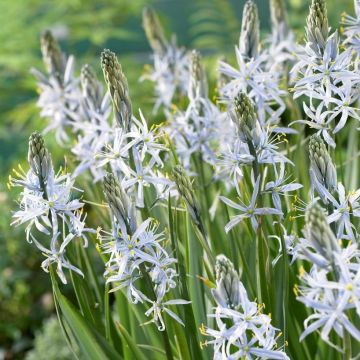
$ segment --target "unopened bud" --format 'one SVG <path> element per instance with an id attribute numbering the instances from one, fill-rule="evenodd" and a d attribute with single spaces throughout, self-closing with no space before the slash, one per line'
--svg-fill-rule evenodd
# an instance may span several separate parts
<path id="1" fill-rule="evenodd" d="M 148 7 L 143 8 L 143 26 L 148 40 L 150 45 L 154 52 L 159 54 L 161 57 L 165 54 L 167 50 L 168 44 L 165 37 L 164 32 L 157 15 L 155 11 Z"/>
<path id="2" fill-rule="evenodd" d="M 331 192 L 336 189 L 337 183 L 337 178 L 336 169 L 334 164 L 327 150 L 324 142 L 319 135 L 314 135 L 310 138 L 309 145 L 310 171 L 310 175 L 312 184 L 318 192 L 324 201 L 326 198 L 322 191 L 321 186 L 323 186 L 327 191 Z"/>
<path id="3" fill-rule="evenodd" d="M 284 0 L 270 0 L 270 10 L 272 27 L 272 31 L 278 42 L 282 41 L 287 35 L 289 31 L 287 20 L 287 14 Z"/>
<path id="4" fill-rule="evenodd" d="M 90 65 L 86 64 L 82 67 L 81 72 L 81 84 L 84 98 L 90 100 L 95 106 L 99 106 L 101 102 L 101 84 L 100 84 L 94 71 Z"/>
<path id="5" fill-rule="evenodd" d="M 309 14 L 307 18 L 307 22 L 306 29 L 307 39 L 313 49 L 320 55 L 325 48 L 327 37 L 328 39 L 329 30 L 327 14 L 326 0 L 312 0 L 309 10 Z"/>
<path id="6" fill-rule="evenodd" d="M 240 282 L 239 276 L 232 263 L 228 258 L 223 255 L 218 255 L 216 258 L 215 270 L 216 272 L 216 281 L 217 287 L 211 291 L 216 301 L 220 306 L 225 307 L 232 309 L 236 309 L 240 304 L 241 299 L 240 298 L 239 286 Z"/>
<path id="7" fill-rule="evenodd" d="M 231 118 L 235 124 L 237 128 L 239 137 L 242 141 L 247 143 L 251 141 L 254 145 L 258 142 L 259 132 L 260 130 L 259 125 L 253 104 L 247 95 L 243 92 L 239 92 L 234 101 L 233 109 L 230 113 Z"/>
<path id="8" fill-rule="evenodd" d="M 178 191 L 180 195 L 184 200 L 187 206 L 187 208 L 192 218 L 197 225 L 200 221 L 200 209 L 196 200 L 193 190 L 192 184 L 185 170 L 181 165 L 176 165 L 173 170 L 173 175 Z"/>
<path id="9" fill-rule="evenodd" d="M 28 162 L 30 166 L 32 172 L 39 178 L 40 184 L 42 186 L 46 185 L 48 176 L 51 168 L 51 158 L 49 153 L 45 145 L 43 137 L 39 133 L 35 132 L 31 134 L 29 139 L 28 158 Z"/>
<path id="10" fill-rule="evenodd" d="M 239 48 L 242 55 L 248 59 L 257 57 L 259 48 L 260 27 L 259 23 L 258 10 L 257 6 L 252 0 L 248 0 L 245 4 L 243 10 L 242 24 L 240 37 L 239 42 Z"/>
<path id="11" fill-rule="evenodd" d="M 189 99 L 194 100 L 200 98 L 208 98 L 208 87 L 206 75 L 203 67 L 201 61 L 201 54 L 196 50 L 191 51 L 190 64 L 190 71 L 189 88 L 188 93 L 189 91 Z"/>
<path id="12" fill-rule="evenodd" d="M 124 192 L 118 180 L 112 173 L 108 173 L 104 178 L 103 183 L 103 188 L 104 194 L 113 215 L 118 222 L 124 224 L 126 228 L 130 235 L 135 231 L 136 227 L 136 220 L 133 206 L 127 196 Z"/>
<path id="13" fill-rule="evenodd" d="M 64 57 L 57 42 L 50 31 L 45 31 L 41 37 L 41 50 L 43 58 L 43 61 L 48 72 L 48 73 L 57 77 L 61 79 L 64 71 Z"/>
<path id="14" fill-rule="evenodd" d="M 112 100 L 114 106 L 115 116 L 121 128 L 125 130 L 129 130 L 132 114 L 132 106 L 130 98 L 127 80 L 124 74 L 123 74 L 121 66 L 115 54 L 106 48 L 101 55 L 101 66 L 103 70 L 104 77 L 108 87 Z"/>
<path id="15" fill-rule="evenodd" d="M 333 253 L 339 251 L 339 245 L 337 241 L 336 237 L 331 229 L 330 225 L 328 224 L 325 210 L 316 202 L 309 205 L 306 211 L 305 220 L 306 226 L 305 230 L 307 239 L 309 240 L 316 250 L 318 252 L 325 258 L 330 262 L 332 262 L 334 257 Z"/>

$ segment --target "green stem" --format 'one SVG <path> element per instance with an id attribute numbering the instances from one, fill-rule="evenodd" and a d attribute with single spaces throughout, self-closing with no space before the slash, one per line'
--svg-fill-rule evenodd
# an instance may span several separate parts
<path id="1" fill-rule="evenodd" d="M 350 335 L 348 331 L 344 330 L 344 336 L 343 341 L 344 349 L 343 360 L 350 360 L 351 358 L 351 352 L 352 354 L 351 345 L 351 339 Z"/>
<path id="2" fill-rule="evenodd" d="M 154 290 L 152 286 L 150 285 L 152 282 L 150 277 L 149 274 L 145 268 L 144 264 L 140 264 L 140 270 L 142 275 L 144 279 L 145 286 L 149 294 L 150 293 L 151 294 L 150 298 L 153 298 L 155 302 L 156 300 L 156 295 Z M 166 328 L 161 332 L 162 334 L 163 342 L 167 360 L 173 360 L 173 356 L 169 336 Z"/>
<path id="3" fill-rule="evenodd" d="M 263 225 L 262 218 L 259 218 L 258 224 L 258 228 L 256 234 L 256 262 L 257 274 L 256 278 L 257 286 L 258 298 L 258 302 L 262 303 L 265 299 L 270 300 L 268 295 L 269 295 L 267 284 L 271 275 L 271 265 L 269 261 L 269 250 L 267 244 L 263 235 Z M 259 179 L 260 187 L 262 180 L 262 175 L 260 169 L 260 165 L 258 161 L 257 153 L 252 141 L 248 141 L 248 145 L 250 153 L 254 158 L 253 165 L 253 169 L 256 180 Z M 261 209 L 262 205 L 262 198 L 259 190 L 258 199 L 258 205 Z M 269 301 L 267 305 L 271 305 Z"/>
<path id="4" fill-rule="evenodd" d="M 110 305 L 109 300 L 110 302 L 109 285 L 107 284 L 105 285 L 104 300 L 105 326 L 106 338 L 109 343 L 112 344 L 111 333 L 110 321 L 111 317 L 110 312 Z"/>
<path id="5" fill-rule="evenodd" d="M 285 241 L 279 222 L 275 223 L 277 225 L 281 242 L 282 252 L 282 263 L 283 267 L 282 272 L 282 312 L 283 318 L 282 329 L 284 341 L 284 349 L 287 342 L 287 318 L 289 298 L 289 273 L 288 258 Z"/>

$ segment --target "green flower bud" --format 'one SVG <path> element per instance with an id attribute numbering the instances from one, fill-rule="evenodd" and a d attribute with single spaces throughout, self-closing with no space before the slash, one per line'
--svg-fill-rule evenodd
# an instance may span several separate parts
<path id="1" fill-rule="evenodd" d="M 83 91 L 83 96 L 87 99 L 91 101 L 96 107 L 100 107 L 102 99 L 101 98 L 101 86 L 94 71 L 90 65 L 86 64 L 81 68 L 81 77 L 80 75 L 82 89 Z"/>
<path id="2" fill-rule="evenodd" d="M 321 190 L 317 184 L 317 182 L 330 192 L 336 189 L 337 185 L 337 178 L 336 169 L 334 164 L 328 152 L 325 144 L 323 140 L 318 135 L 314 135 L 310 138 L 309 145 L 310 173 L 313 185 L 319 193 L 319 195 L 323 198 Z"/>
<path id="3" fill-rule="evenodd" d="M 193 191 L 192 184 L 185 170 L 181 165 L 176 165 L 173 170 L 173 175 L 175 183 L 176 183 L 177 189 L 180 195 L 184 200 L 187 206 L 187 208 L 192 218 L 196 224 L 200 224 L 200 209 L 197 202 Z"/>
<path id="4" fill-rule="evenodd" d="M 285 38 L 289 32 L 289 30 L 287 20 L 287 14 L 284 0 L 270 0 L 270 9 L 272 28 L 273 33 L 276 37 L 279 42 Z"/>
<path id="5" fill-rule="evenodd" d="M 242 24 L 240 37 L 239 42 L 239 47 L 241 54 L 245 57 L 249 59 L 254 58 L 258 55 L 259 45 L 260 31 L 260 27 L 258 13 L 258 9 L 256 5 L 252 0 L 248 0 L 245 4 L 243 11 Z"/>
<path id="6" fill-rule="evenodd" d="M 322 52 L 325 48 L 327 37 L 328 39 L 329 30 L 327 14 L 326 0 L 312 0 L 309 10 L 309 14 L 307 18 L 306 32 L 308 41 L 316 52 Z"/>
<path id="7" fill-rule="evenodd" d="M 115 116 L 121 128 L 128 130 L 130 126 L 132 114 L 132 106 L 130 98 L 127 80 L 125 76 L 122 71 L 122 69 L 115 54 L 106 48 L 101 55 L 101 66 L 103 70 L 104 77 L 108 87 L 112 100 L 114 106 Z"/>
<path id="8" fill-rule="evenodd" d="M 104 194 L 113 215 L 118 222 L 123 224 L 126 226 L 129 236 L 136 230 L 136 220 L 135 215 L 134 208 L 126 194 L 124 192 L 118 180 L 112 173 L 108 173 L 104 178 L 103 183 L 103 188 Z"/>
<path id="9" fill-rule="evenodd" d="M 189 92 L 189 99 L 194 100 L 200 97 L 203 98 L 208 98 L 208 87 L 206 75 L 203 67 L 201 61 L 201 54 L 196 50 L 191 51 L 190 64 L 190 69 Z"/>
<path id="10" fill-rule="evenodd" d="M 242 141 L 247 143 L 251 141 L 254 145 L 258 142 L 260 129 L 254 107 L 251 100 L 249 98 L 244 92 L 239 92 L 234 100 L 234 104 L 232 112 L 230 112 L 230 115 L 237 128 L 239 137 Z"/>
<path id="11" fill-rule="evenodd" d="M 64 61 L 64 57 L 57 42 L 50 31 L 45 31 L 41 37 L 41 50 L 44 64 L 49 74 L 53 75 L 59 78 L 62 78 L 65 66 Z"/>
<path id="12" fill-rule="evenodd" d="M 307 238 L 312 244 L 316 250 L 318 252 L 330 262 L 334 261 L 333 260 L 333 253 L 339 251 L 340 247 L 334 234 L 330 226 L 327 221 L 327 215 L 324 209 L 316 202 L 309 205 L 306 211 L 305 218 L 306 228 L 305 226 L 305 231 Z"/>
<path id="13" fill-rule="evenodd" d="M 48 176 L 52 165 L 51 161 L 51 157 L 45 145 L 44 140 L 41 134 L 35 132 L 31 134 L 29 139 L 28 158 L 28 162 L 30 166 L 31 171 L 38 177 L 40 182 L 40 186 L 43 187 L 46 185 Z"/>
<path id="14" fill-rule="evenodd" d="M 227 307 L 231 309 L 237 309 L 240 304 L 240 296 L 239 287 L 240 281 L 239 276 L 232 263 L 228 258 L 223 255 L 218 255 L 216 258 L 215 270 L 216 272 L 216 281 L 217 287 L 211 291 L 215 299 L 220 306 Z"/>
<path id="15" fill-rule="evenodd" d="M 165 54 L 167 50 L 168 44 L 165 37 L 164 32 L 157 15 L 155 11 L 148 7 L 143 8 L 143 27 L 150 45 L 154 52 L 157 53 L 161 56 Z"/>

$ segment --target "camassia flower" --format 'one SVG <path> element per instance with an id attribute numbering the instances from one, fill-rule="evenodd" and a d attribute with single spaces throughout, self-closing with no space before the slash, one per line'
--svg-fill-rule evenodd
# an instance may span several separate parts
<path id="1" fill-rule="evenodd" d="M 169 293 L 176 285 L 176 280 L 177 275 L 174 266 L 176 259 L 171 257 L 164 247 L 164 232 L 158 233 L 158 224 L 150 217 L 138 225 L 133 204 L 125 193 L 116 177 L 112 174 L 107 174 L 104 179 L 104 193 L 111 211 L 112 227 L 111 232 L 101 230 L 97 235 L 101 242 L 100 248 L 108 258 L 104 275 L 108 284 L 113 284 L 112 292 L 125 288 L 129 300 L 133 303 L 150 303 L 151 307 L 145 312 L 146 316 L 154 315 L 150 323 L 155 323 L 160 331 L 165 331 L 165 325 L 162 315 L 163 311 L 183 325 L 181 319 L 173 312 L 166 307 L 170 305 L 186 304 L 190 302 L 180 299 L 165 300 Z"/>
<path id="2" fill-rule="evenodd" d="M 232 263 L 223 254 L 216 257 L 216 287 L 212 292 L 217 305 L 213 313 L 207 316 L 215 319 L 215 328 L 208 327 L 203 325 L 200 329 L 201 333 L 211 339 L 205 341 L 203 345 L 207 346 L 212 345 L 214 349 L 214 360 L 237 359 L 243 358 L 250 359 L 274 359 L 287 360 L 289 358 L 283 350 L 276 348 L 276 342 L 278 330 L 271 325 L 271 318 L 261 312 L 261 308 L 256 303 L 249 300 L 246 290 L 241 281 Z"/>
<path id="3" fill-rule="evenodd" d="M 85 248 L 87 244 L 86 233 L 94 231 L 85 227 L 82 208 L 84 204 L 77 199 L 72 199 L 72 193 L 74 189 L 74 180 L 70 174 L 60 174 L 55 175 L 50 156 L 45 146 L 43 138 L 37 133 L 33 133 L 30 138 L 28 159 L 31 169 L 26 173 L 20 169 L 20 172 L 15 172 L 19 179 L 10 178 L 10 185 L 23 187 L 20 200 L 20 209 L 13 214 L 13 224 L 18 225 L 26 223 L 26 238 L 28 242 L 32 243 L 48 258 L 41 265 L 46 272 L 52 262 L 57 264 L 57 272 L 62 282 L 66 283 L 66 278 L 62 268 L 67 268 L 82 275 L 81 271 L 69 262 L 66 257 L 66 247 L 76 238 L 83 238 Z M 39 236 L 41 233 L 51 238 L 50 249 L 45 246 Z"/>
<path id="4" fill-rule="evenodd" d="M 300 239 L 298 251 L 301 257 L 311 264 L 310 272 L 302 271 L 300 278 L 302 284 L 299 288 L 298 300 L 314 311 L 304 322 L 305 329 L 300 338 L 302 340 L 311 333 L 317 331 L 325 342 L 329 343 L 340 351 L 331 341 L 329 335 L 332 330 L 341 338 L 345 338 L 345 331 L 358 341 L 360 341 L 360 330 L 354 320 L 354 316 L 349 316 L 351 310 L 357 319 L 360 315 L 360 269 L 358 260 L 360 253 L 357 244 L 350 242 L 346 245 L 336 237 L 327 221 L 325 213 L 317 202 L 308 206 L 305 219 L 306 225 L 304 232 L 306 239 Z"/>
<path id="5" fill-rule="evenodd" d="M 251 222 L 252 228 L 256 231 L 258 226 L 258 222 L 257 217 L 263 215 L 277 215 L 282 216 L 282 211 L 274 208 L 257 208 L 256 204 L 258 199 L 259 190 L 260 184 L 260 177 L 258 177 L 254 185 L 253 193 L 252 194 L 250 204 L 247 206 L 241 203 L 238 204 L 230 199 L 220 195 L 220 199 L 227 205 L 241 212 L 239 215 L 235 215 L 227 224 L 225 227 L 225 231 L 228 232 L 235 226 L 242 221 L 247 218 L 249 218 Z M 238 193 L 239 197 L 242 195 Z"/>
<path id="6" fill-rule="evenodd" d="M 352 48 L 342 43 L 337 31 L 330 34 L 327 17 L 326 0 L 312 0 L 308 17 L 306 30 L 307 34 L 307 41 L 303 46 L 299 46 L 296 52 L 298 60 L 291 72 L 296 75 L 296 79 L 293 90 L 295 99 L 305 94 L 310 100 L 310 106 L 303 104 L 304 110 L 310 120 L 300 120 L 318 130 L 330 146 L 335 147 L 335 142 L 332 137 L 344 127 L 349 117 L 359 118 L 359 112 L 355 105 L 359 95 L 359 88 L 360 80 L 357 57 L 353 57 Z"/>
<path id="7" fill-rule="evenodd" d="M 162 104 L 166 109 L 170 109 L 175 96 L 184 94 L 188 91 L 189 77 L 189 60 L 188 53 L 185 49 L 177 47 L 174 35 L 171 42 L 167 41 L 157 15 L 153 9 L 146 7 L 143 12 L 143 26 L 150 45 L 152 47 L 154 64 L 152 69 L 141 78 L 141 80 L 149 80 L 155 83 L 156 102 L 154 108 L 155 113 Z"/>
<path id="8" fill-rule="evenodd" d="M 73 55 L 67 58 L 61 51 L 51 32 L 47 31 L 42 35 L 41 42 L 41 47 L 43 58 L 48 74 L 46 75 L 35 69 L 31 70 L 32 74 L 36 77 L 40 91 L 38 105 L 41 109 L 40 115 L 49 119 L 49 125 L 45 128 L 45 132 L 55 129 L 56 138 L 59 143 L 63 144 L 69 140 L 67 129 L 72 127 L 72 123 L 80 120 L 79 111 L 81 95 L 78 85 L 78 79 L 74 77 L 74 67 L 75 63 Z"/>

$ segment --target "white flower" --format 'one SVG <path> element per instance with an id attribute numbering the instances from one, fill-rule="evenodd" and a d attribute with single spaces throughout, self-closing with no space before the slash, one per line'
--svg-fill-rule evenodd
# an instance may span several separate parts
<path id="1" fill-rule="evenodd" d="M 13 214 L 13 220 L 12 224 L 18 225 L 27 223 L 26 230 L 26 238 L 29 243 L 34 243 L 35 245 L 47 259 L 43 261 L 42 267 L 47 273 L 50 264 L 55 263 L 57 264 L 56 272 L 63 283 L 67 282 L 63 269 L 64 268 L 74 271 L 83 276 L 82 272 L 76 267 L 70 263 L 66 256 L 66 247 L 74 238 L 83 238 L 85 248 L 88 244 L 86 233 L 95 231 L 85 226 L 85 222 L 86 214 L 83 215 L 82 208 L 84 204 L 77 199 L 72 199 L 72 192 L 74 189 L 74 178 L 69 174 L 59 174 L 55 176 L 50 157 L 47 163 L 46 179 L 40 179 L 33 171 L 33 166 L 26 174 L 20 167 L 20 172 L 14 171 L 20 179 L 10 179 L 11 186 L 23 186 L 20 202 L 20 209 Z M 51 237 L 50 248 L 45 247 L 37 238 L 39 233 L 41 233 Z M 40 163 L 39 174 L 43 173 L 45 163 Z M 30 164 L 35 161 L 33 157 Z M 39 156 L 32 153 L 31 156 Z"/>
<path id="2" fill-rule="evenodd" d="M 68 141 L 67 128 L 72 126 L 72 123 L 80 120 L 79 114 L 77 112 L 80 106 L 81 93 L 78 85 L 79 81 L 78 79 L 74 78 L 74 57 L 70 56 L 67 61 L 62 80 L 52 74 L 47 77 L 37 70 L 32 68 L 32 74 L 36 77 L 40 91 L 39 99 L 37 104 L 41 109 L 40 116 L 49 118 L 49 124 L 45 129 L 45 133 L 51 130 L 55 130 L 56 137 L 57 141 L 61 144 Z"/>
<path id="3" fill-rule="evenodd" d="M 302 185 L 297 183 L 290 183 L 286 184 L 288 178 L 285 178 L 285 166 L 282 162 L 280 165 L 280 174 L 277 174 L 277 170 L 275 166 L 274 168 L 276 180 L 268 182 L 265 186 L 265 190 L 271 193 L 274 206 L 277 210 L 282 211 L 281 201 L 280 194 L 283 195 L 287 192 L 295 191 L 303 187 Z"/>
<path id="4" fill-rule="evenodd" d="M 156 112 L 161 105 L 168 109 L 169 109 L 176 94 L 186 94 L 189 81 L 189 59 L 188 54 L 185 49 L 177 47 L 175 37 L 173 37 L 172 42 L 167 44 L 166 50 L 164 54 L 154 53 L 153 55 L 154 63 L 154 67 L 151 73 L 142 76 L 140 80 L 150 80 L 155 83 L 156 101 L 154 107 L 154 112 Z"/>
<path id="5" fill-rule="evenodd" d="M 330 280 L 330 275 L 328 269 L 318 269 L 315 265 L 310 272 L 303 275 L 302 280 L 304 284 L 300 289 L 301 296 L 297 299 L 315 311 L 305 321 L 305 330 L 299 339 L 302 340 L 311 333 L 321 328 L 321 338 L 325 341 L 330 342 L 329 337 L 330 330 L 334 330 L 342 339 L 345 331 L 349 332 L 357 341 L 360 341 L 360 331 L 350 320 L 346 312 L 350 309 L 355 308 L 359 317 L 360 314 L 360 270 L 359 265 L 355 262 L 347 263 L 341 254 L 335 254 L 335 266 L 339 268 L 338 276 L 338 280 Z"/>
<path id="6" fill-rule="evenodd" d="M 258 199 L 259 188 L 260 184 L 260 178 L 259 176 L 255 183 L 250 203 L 248 206 L 241 204 L 243 203 L 237 204 L 228 198 L 221 196 L 219 197 L 224 203 L 231 207 L 240 211 L 242 213 L 239 215 L 235 215 L 225 227 L 225 231 L 228 232 L 235 226 L 239 223 L 246 218 L 250 218 L 253 229 L 256 231 L 258 226 L 257 216 L 262 215 L 282 215 L 282 211 L 272 208 L 257 208 L 256 203 Z"/>
<path id="7" fill-rule="evenodd" d="M 346 195 L 344 186 L 340 183 L 338 183 L 337 190 L 339 201 L 336 200 L 330 193 L 326 192 L 327 199 L 331 202 L 335 209 L 328 217 L 328 223 L 333 223 L 334 221 L 337 225 L 337 238 L 342 239 L 352 239 L 354 242 L 356 239 L 353 230 L 354 226 L 351 221 L 351 215 L 356 217 L 360 217 L 360 205 L 359 201 L 360 195 L 360 189 L 357 190 Z"/>
<path id="8" fill-rule="evenodd" d="M 208 317 L 215 318 L 215 329 L 203 325 L 200 330 L 203 335 L 212 338 L 202 343 L 205 345 L 213 345 L 214 349 L 214 360 L 236 360 L 241 358 L 252 359 L 289 359 L 286 353 L 276 348 L 276 337 L 277 329 L 271 325 L 271 318 L 261 312 L 261 307 L 256 303 L 249 300 L 246 290 L 234 270 L 233 265 L 224 255 L 218 255 L 217 260 L 216 289 L 212 292 L 215 300 L 218 304 L 214 313 L 209 314 Z M 232 305 L 223 299 L 231 300 Z M 229 291 L 232 292 L 230 296 Z"/>
<path id="9" fill-rule="evenodd" d="M 222 61 L 219 64 L 219 71 L 231 80 L 220 90 L 226 100 L 232 100 L 241 91 L 246 92 L 257 106 L 258 115 L 261 124 L 265 124 L 266 120 L 270 124 L 277 123 L 281 114 L 285 109 L 285 105 L 281 97 L 285 94 L 279 88 L 279 80 L 275 71 L 270 72 L 265 70 L 263 64 L 266 60 L 266 55 L 262 54 L 255 58 L 249 60 L 244 58 L 241 54 L 239 48 L 236 47 L 235 50 L 237 62 L 239 68 L 237 69 Z M 273 110 L 274 104 L 277 110 Z"/>

